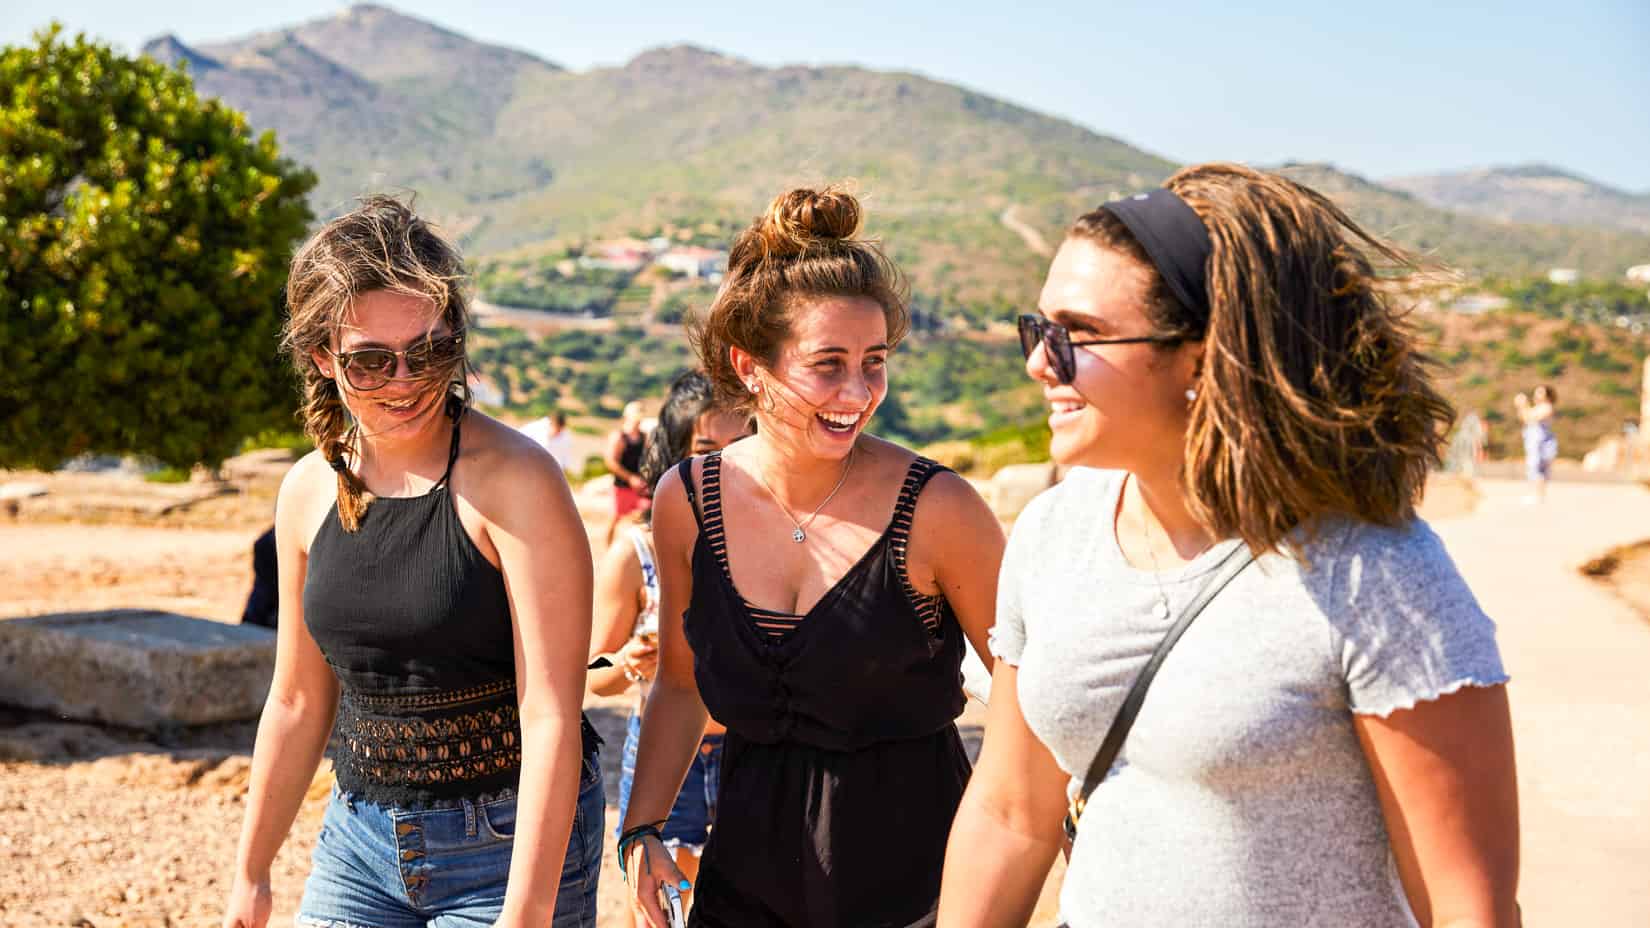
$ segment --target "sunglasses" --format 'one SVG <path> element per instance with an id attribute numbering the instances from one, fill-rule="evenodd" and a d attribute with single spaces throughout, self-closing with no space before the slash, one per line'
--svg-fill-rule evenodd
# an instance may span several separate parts
<path id="1" fill-rule="evenodd" d="M 1018 316 L 1018 331 L 1023 354 L 1028 360 L 1040 343 L 1045 344 L 1048 363 L 1061 385 L 1070 385 L 1075 375 L 1075 359 L 1073 347 L 1080 346 L 1143 343 L 1172 344 L 1182 342 L 1182 338 L 1174 336 L 1151 336 L 1096 339 L 1073 341 L 1067 328 L 1040 315 L 1022 314 Z"/>
<path id="2" fill-rule="evenodd" d="M 422 379 L 445 370 L 462 359 L 464 335 L 456 333 L 425 339 L 405 349 L 368 348 L 344 352 L 329 352 L 336 361 L 346 380 L 357 391 L 370 391 L 379 389 L 393 379 L 400 359 L 405 359 L 409 379 Z"/>

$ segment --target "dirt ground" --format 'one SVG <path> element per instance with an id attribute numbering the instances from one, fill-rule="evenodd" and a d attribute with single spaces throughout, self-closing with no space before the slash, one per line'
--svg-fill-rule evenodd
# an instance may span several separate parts
<path id="1" fill-rule="evenodd" d="M 1650 924 L 1650 895 L 1637 888 L 1650 858 L 1650 810 L 1622 800 L 1642 793 L 1650 740 L 1642 736 L 1642 667 L 1650 637 L 1641 621 L 1615 619 L 1614 597 L 1576 571 L 1583 556 L 1650 536 L 1643 502 L 1623 488 L 1556 486 L 1548 507 L 1522 506 L 1518 484 L 1441 482 L 1430 491 L 1426 510 L 1501 628 L 1508 665 L 1515 674 L 1526 856 L 1524 910 L 1553 924 Z M 146 734 L 0 709 L 0 873 L 0 926 L 216 926 L 232 865 L 254 732 L 252 722 Z M 166 510 L 166 499 L 188 490 L 82 475 L 52 489 L 53 505 L 34 498 L 9 517 L 0 505 L 0 617 L 120 606 L 168 609 L 222 621 L 237 621 L 250 581 L 250 543 L 269 522 L 275 484 L 268 474 L 235 480 L 241 491 Z M 273 869 L 277 924 L 289 924 L 298 901 L 330 778 L 323 769 Z M 619 699 L 592 702 L 589 712 L 609 743 L 603 760 L 609 798 L 614 799 L 626 704 Z M 1650 550 L 1639 547 L 1610 577 L 1613 594 L 1628 584 L 1650 603 Z M 618 926 L 622 886 L 609 851 L 605 856 L 600 907 L 603 928 Z M 1565 759 L 1586 753 L 1586 744 L 1567 742 L 1584 729 L 1591 745 L 1621 742 L 1609 753 L 1628 760 L 1583 771 Z M 1035 925 L 1052 926 L 1058 867 L 1047 886 Z M 1590 630 L 1583 640 L 1550 620 L 1571 613 Z M 973 705 L 960 722 L 976 744 L 982 713 Z M 42 475 L 0 473 L 0 485 L 42 481 Z M 1613 521 L 1610 542 L 1588 542 Z M 1590 729 L 1575 719 L 1620 719 Z M 602 507 L 594 497 L 582 501 L 592 514 Z M 592 515 L 591 535 L 606 531 Z M 1577 640 L 1597 641 L 1583 653 Z"/>
<path id="2" fill-rule="evenodd" d="M 200 928 L 219 925 L 242 817 L 256 724 L 249 722 L 150 733 L 74 722 L 0 707 L 0 873 L 0 926 L 73 926 L 77 928 Z M 48 485 L 48 496 L 28 499 L 14 514 L 0 507 L 0 618 L 117 607 L 163 609 L 226 622 L 237 622 L 251 583 L 251 543 L 271 522 L 278 475 L 268 472 L 232 478 L 236 491 L 163 511 L 171 499 L 191 497 L 189 489 L 103 475 L 0 474 L 0 485 L 26 483 Z M 325 763 L 272 869 L 276 925 L 288 925 L 297 907 L 331 779 Z M 616 801 L 619 756 L 629 704 L 624 698 L 593 699 L 586 710 L 606 740 L 603 765 L 609 803 Z M 604 854 L 599 909 L 602 928 L 621 925 L 623 886 L 610 849 Z M 580 496 L 593 539 L 606 534 L 595 492 Z M 977 749 L 983 712 L 973 704 L 961 721 L 971 749 Z M 1036 925 L 1054 925 L 1056 879 L 1050 882 Z M 609 844 L 617 810 L 609 805 Z"/>

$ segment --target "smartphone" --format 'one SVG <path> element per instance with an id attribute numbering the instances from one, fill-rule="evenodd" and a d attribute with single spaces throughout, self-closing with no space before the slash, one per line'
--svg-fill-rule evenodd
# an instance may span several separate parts
<path id="1" fill-rule="evenodd" d="M 667 924 L 668 928 L 685 928 L 686 924 L 682 904 L 681 893 L 676 885 L 669 883 L 660 883 L 660 906 L 668 920 Z"/>

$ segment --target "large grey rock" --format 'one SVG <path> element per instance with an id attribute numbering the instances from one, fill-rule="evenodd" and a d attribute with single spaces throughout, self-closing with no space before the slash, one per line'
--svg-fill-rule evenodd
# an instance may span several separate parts
<path id="1" fill-rule="evenodd" d="M 1054 485 L 1058 478 L 1057 466 L 1051 462 L 1008 465 L 997 471 L 990 480 L 990 491 L 987 500 L 996 516 L 1005 522 L 1013 520 L 1036 495 Z"/>
<path id="2" fill-rule="evenodd" d="M 275 633 L 257 626 L 232 625 L 166 612 L 124 609 L 99 612 L 57 614 L 0 621 L 0 703 L 51 711 L 67 717 L 144 728 L 250 719 L 259 715 L 273 675 Z"/>

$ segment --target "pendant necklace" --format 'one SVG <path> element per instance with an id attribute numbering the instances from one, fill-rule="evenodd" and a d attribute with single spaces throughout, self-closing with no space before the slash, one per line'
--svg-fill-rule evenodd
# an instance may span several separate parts
<path id="1" fill-rule="evenodd" d="M 838 492 L 845 483 L 853 462 L 857 445 L 849 451 L 842 474 L 837 483 L 821 503 L 802 521 L 796 520 L 777 495 L 766 482 L 762 475 L 760 466 L 753 463 L 753 472 L 757 480 L 775 502 L 789 521 L 793 522 L 794 530 L 791 535 L 791 540 L 795 543 L 802 543 L 806 541 L 806 528 Z"/>

